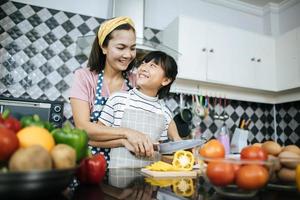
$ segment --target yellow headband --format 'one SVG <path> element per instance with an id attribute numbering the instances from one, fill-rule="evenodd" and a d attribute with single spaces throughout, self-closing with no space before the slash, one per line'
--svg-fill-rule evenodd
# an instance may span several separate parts
<path id="1" fill-rule="evenodd" d="M 98 31 L 98 42 L 101 47 L 102 47 L 104 41 L 108 34 L 112 32 L 115 28 L 123 24 L 128 24 L 132 26 L 134 29 L 134 24 L 130 17 L 117 17 L 110 20 L 103 22 Z"/>

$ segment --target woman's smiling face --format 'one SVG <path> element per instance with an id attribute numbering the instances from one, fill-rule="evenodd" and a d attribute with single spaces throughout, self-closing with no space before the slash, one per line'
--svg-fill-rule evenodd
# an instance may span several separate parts
<path id="1" fill-rule="evenodd" d="M 136 56 L 136 37 L 134 31 L 130 29 L 131 30 L 116 30 L 111 33 L 112 37 L 109 41 L 107 47 L 102 47 L 103 53 L 106 54 L 106 66 L 112 67 L 113 69 L 118 71 L 122 71 L 126 70 L 128 66 L 133 60 Z"/>

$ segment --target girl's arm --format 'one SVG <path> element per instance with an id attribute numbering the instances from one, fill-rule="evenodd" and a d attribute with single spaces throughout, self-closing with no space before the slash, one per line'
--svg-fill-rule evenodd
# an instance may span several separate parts
<path id="1" fill-rule="evenodd" d="M 168 130 L 168 138 L 173 141 L 177 141 L 182 140 L 178 133 L 178 131 L 175 123 L 173 119 L 172 119 L 169 125 Z"/>

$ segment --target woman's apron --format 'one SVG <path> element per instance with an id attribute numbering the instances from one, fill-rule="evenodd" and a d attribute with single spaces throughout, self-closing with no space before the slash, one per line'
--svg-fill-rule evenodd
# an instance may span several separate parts
<path id="1" fill-rule="evenodd" d="M 159 109 L 158 113 L 155 113 L 142 110 L 138 110 L 134 108 L 130 107 L 130 97 L 133 93 L 132 89 L 128 95 L 127 99 L 126 99 L 124 111 L 120 127 L 129 128 L 143 133 L 149 135 L 150 139 L 151 139 L 152 143 L 157 143 L 159 139 L 165 128 L 165 119 L 162 108 L 162 104 L 160 102 L 161 109 Z M 140 168 L 150 164 L 154 161 L 158 159 L 158 155 L 154 156 L 154 158 L 137 157 L 134 154 L 124 147 L 112 148 L 110 154 L 110 159 L 109 168 Z"/>
<path id="2" fill-rule="evenodd" d="M 103 82 L 103 78 L 104 72 L 103 69 L 101 73 L 99 73 L 99 75 L 96 90 L 96 92 L 94 106 L 93 110 L 90 116 L 91 123 L 92 122 L 97 122 L 101 112 L 108 98 L 109 97 L 105 97 L 101 96 L 102 92 Z M 107 162 L 108 163 L 109 163 L 110 157 L 109 152 L 110 154 L 110 148 L 104 148 L 89 146 L 89 147 L 91 150 L 93 155 L 96 154 L 101 153 L 104 155 Z M 131 85 L 130 85 L 127 77 L 124 73 L 125 81 L 127 88 L 132 89 Z"/>

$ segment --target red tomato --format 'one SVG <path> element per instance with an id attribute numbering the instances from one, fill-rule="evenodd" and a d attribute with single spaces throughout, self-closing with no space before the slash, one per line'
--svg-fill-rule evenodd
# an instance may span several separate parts
<path id="1" fill-rule="evenodd" d="M 236 183 L 238 186 L 239 187 L 243 189 L 249 189 L 247 190 L 254 189 L 258 189 L 262 187 L 267 183 L 269 178 L 269 174 L 267 170 L 262 166 L 253 164 L 251 165 L 247 165 L 243 166 L 238 170 L 236 179 Z"/>
<path id="2" fill-rule="evenodd" d="M 232 183 L 234 181 L 235 175 L 234 170 L 232 166 L 232 164 L 220 161 L 218 161 L 208 162 L 206 174 L 209 179 L 214 185 L 219 186 L 225 186 Z"/>
<path id="3" fill-rule="evenodd" d="M 225 149 L 222 143 L 221 143 L 217 140 L 216 139 L 212 139 L 206 143 L 200 148 L 199 153 L 202 156 L 208 158 L 224 158 L 225 156 Z"/>
<path id="4" fill-rule="evenodd" d="M 266 152 L 262 147 L 256 146 L 248 146 L 244 148 L 243 148 L 241 152 L 241 159 L 256 160 L 267 160 L 268 156 Z"/>
<path id="5" fill-rule="evenodd" d="M 15 133 L 11 130 L 0 126 L 0 161 L 4 161 L 6 160 L 18 149 L 19 145 L 19 141 Z"/>
<path id="6" fill-rule="evenodd" d="M 241 166 L 240 164 L 232 164 L 233 170 L 236 177 L 237 173 Z"/>

